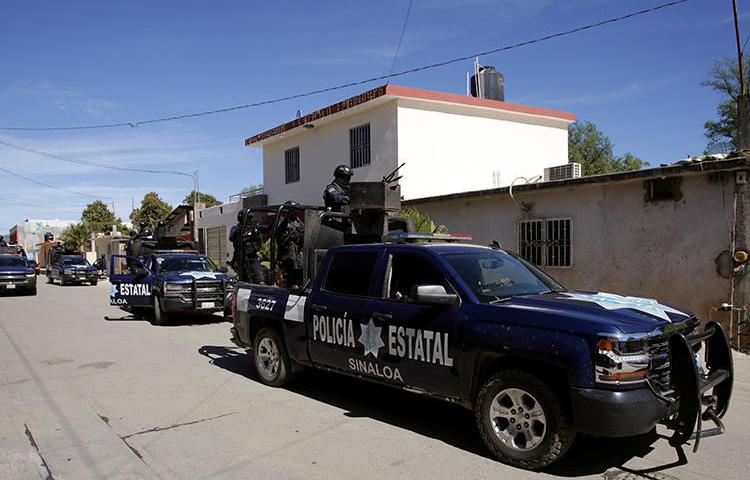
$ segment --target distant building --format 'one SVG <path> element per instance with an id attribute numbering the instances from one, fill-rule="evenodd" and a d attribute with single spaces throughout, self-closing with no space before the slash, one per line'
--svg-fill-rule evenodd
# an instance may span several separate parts
<path id="1" fill-rule="evenodd" d="M 25 221 L 11 228 L 8 243 L 18 244 L 23 246 L 29 258 L 35 258 L 39 249 L 38 245 L 43 242 L 45 233 L 52 233 L 55 239 L 59 238 L 65 228 L 78 222 L 75 220 L 64 220 L 56 219 L 52 220 L 30 219 L 26 219 Z"/>
<path id="2" fill-rule="evenodd" d="M 652 298 L 691 309 L 704 321 L 713 315 L 722 320 L 731 334 L 734 347 L 739 343 L 750 349 L 750 324 L 747 310 L 738 311 L 730 330 L 727 315 L 712 310 L 726 302 L 746 310 L 750 301 L 749 263 L 733 260 L 733 252 L 747 252 L 750 247 L 750 188 L 748 182 L 750 158 L 696 162 L 680 162 L 675 165 L 631 172 L 514 186 L 512 199 L 508 188 L 478 190 L 411 200 L 404 203 L 430 216 L 436 223 L 446 225 L 451 232 L 473 233 L 474 243 L 485 244 L 496 239 L 505 248 L 515 251 L 553 276 L 569 289 L 594 290 Z"/>
<path id="3" fill-rule="evenodd" d="M 263 148 L 263 168 L 264 190 L 271 205 L 291 200 L 307 204 L 322 205 L 322 192 L 337 165 L 347 164 L 354 168 L 354 181 L 377 181 L 405 162 L 400 182 L 402 194 L 406 200 L 510 185 L 515 178 L 543 175 L 545 168 L 566 164 L 568 160 L 568 125 L 576 119 L 571 113 L 487 99 L 386 84 L 247 138 L 245 145 Z"/>

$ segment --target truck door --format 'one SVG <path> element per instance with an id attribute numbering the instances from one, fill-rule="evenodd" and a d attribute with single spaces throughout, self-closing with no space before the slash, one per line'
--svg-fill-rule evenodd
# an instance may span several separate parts
<path id="1" fill-rule="evenodd" d="M 418 303 L 413 297 L 414 288 L 419 285 L 439 285 L 444 287 L 447 293 L 457 293 L 449 281 L 442 267 L 427 252 L 391 247 L 388 251 L 381 298 L 373 301 L 373 321 L 376 326 L 382 329 L 385 344 L 383 360 L 397 367 L 405 385 L 436 393 L 440 393 L 450 396 L 459 396 L 458 364 L 460 343 L 456 334 L 456 325 L 461 317 L 460 307 Z"/>
<path id="2" fill-rule="evenodd" d="M 375 338 L 365 338 L 362 333 L 369 321 L 373 296 L 373 281 L 377 264 L 382 252 L 374 249 L 358 249 L 354 251 L 334 252 L 321 274 L 317 286 L 308 300 L 308 311 L 306 319 L 306 328 L 309 356 L 314 363 L 341 370 L 349 370 L 351 359 L 362 358 L 363 348 L 372 356 L 378 357 Z"/>
<path id="3" fill-rule="evenodd" d="M 124 255 L 112 255 L 110 262 L 110 273 L 109 277 L 111 290 L 110 295 L 110 304 L 122 307 L 147 307 L 151 305 L 151 293 L 152 273 L 144 265 L 142 261 L 136 258 Z"/>

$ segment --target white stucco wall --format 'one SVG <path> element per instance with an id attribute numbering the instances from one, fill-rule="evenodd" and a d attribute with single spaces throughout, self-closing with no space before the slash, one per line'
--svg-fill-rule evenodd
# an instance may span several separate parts
<path id="1" fill-rule="evenodd" d="M 396 103 L 392 101 L 315 127 L 276 141 L 263 147 L 264 185 L 264 192 L 268 197 L 268 205 L 279 204 L 291 200 L 304 204 L 323 205 L 322 195 L 324 187 L 332 180 L 332 173 L 336 166 L 350 163 L 349 129 L 370 122 L 371 148 L 371 164 L 355 169 L 353 181 L 377 181 L 396 167 L 397 157 Z M 300 182 L 285 184 L 285 149 L 300 147 Z"/>
<path id="2" fill-rule="evenodd" d="M 411 204 L 440 224 L 445 224 L 451 232 L 474 234 L 474 243 L 485 244 L 496 239 L 507 249 L 518 250 L 516 222 L 528 218 L 571 218 L 572 267 L 543 268 L 569 289 L 598 290 L 654 298 L 693 310 L 703 319 L 707 319 L 711 307 L 729 301 L 729 280 L 718 275 L 714 261 L 721 251 L 730 249 L 729 236 L 734 177 L 729 171 L 720 179 L 710 173 L 682 175 L 682 199 L 678 201 L 644 202 L 644 180 L 640 179 L 539 190 L 535 192 L 518 192 L 517 199 L 534 204 L 531 213 L 525 216 L 506 193 L 477 197 L 422 202 L 418 201 Z M 737 285 L 738 303 L 750 302 L 750 278 L 745 277 Z"/>
<path id="3" fill-rule="evenodd" d="M 367 107 L 340 119 L 318 123 L 310 130 L 296 130 L 263 146 L 264 188 L 270 205 L 292 200 L 302 203 L 321 205 L 323 187 L 330 182 L 333 169 L 339 164 L 349 164 L 349 129 L 370 122 L 371 136 L 371 165 L 355 169 L 354 181 L 378 181 L 403 161 L 401 186 L 403 198 L 410 199 L 509 185 L 517 176 L 530 177 L 543 174 L 543 168 L 567 163 L 568 137 L 566 120 L 525 115 L 494 109 L 481 109 L 463 105 L 441 104 L 400 98 L 372 107 Z M 284 151 L 296 147 L 300 148 L 300 181 L 286 185 Z M 496 171 L 500 176 L 500 183 L 492 183 Z"/>
<path id="4" fill-rule="evenodd" d="M 518 176 L 530 177 L 543 174 L 544 168 L 568 163 L 568 134 L 566 121 L 538 118 L 530 119 L 514 118 L 504 112 L 478 112 L 461 106 L 441 107 L 440 111 L 426 109 L 426 105 L 399 99 L 398 118 L 398 153 L 400 162 L 407 162 L 402 171 L 402 194 L 406 199 L 410 199 L 507 186 Z M 500 183 L 493 184 L 493 174 L 499 171 Z"/>

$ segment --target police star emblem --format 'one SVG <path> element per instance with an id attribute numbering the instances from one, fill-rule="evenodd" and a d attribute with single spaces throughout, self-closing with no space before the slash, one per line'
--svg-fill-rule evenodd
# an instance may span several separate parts
<path id="1" fill-rule="evenodd" d="M 601 292 L 593 294 L 585 294 L 579 293 L 563 292 L 563 294 L 570 299 L 595 303 L 607 310 L 630 309 L 637 310 L 664 320 L 671 323 L 671 320 L 667 313 L 672 313 L 688 317 L 689 315 L 681 311 L 659 303 L 656 300 L 638 297 L 624 296 Z"/>
<path id="2" fill-rule="evenodd" d="M 115 297 L 116 296 L 118 292 L 118 288 L 117 284 L 111 284 L 110 287 L 110 295 L 111 297 Z"/>
<path id="3" fill-rule="evenodd" d="M 375 326 L 371 318 L 367 324 L 361 324 L 361 334 L 358 340 L 364 347 L 364 355 L 366 356 L 370 354 L 377 358 L 379 351 L 379 349 L 385 345 L 381 338 L 382 327 Z"/>

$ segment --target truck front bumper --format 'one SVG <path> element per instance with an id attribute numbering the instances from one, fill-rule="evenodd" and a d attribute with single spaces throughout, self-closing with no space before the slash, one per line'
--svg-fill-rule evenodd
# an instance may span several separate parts
<path id="1" fill-rule="evenodd" d="M 204 302 L 188 300 L 178 296 L 166 296 L 161 298 L 161 306 L 164 311 L 169 313 L 186 312 L 213 313 L 225 310 L 224 309 L 224 301 L 216 301 Z"/>
<path id="2" fill-rule="evenodd" d="M 84 274 L 67 274 L 63 273 L 60 278 L 67 283 L 73 283 L 71 284 L 82 283 L 92 283 L 98 280 L 98 275 L 96 272 L 88 273 Z"/>
<path id="3" fill-rule="evenodd" d="M 605 437 L 626 437 L 648 433 L 660 422 L 666 419 L 672 411 L 670 405 L 660 399 L 648 388 L 622 391 L 614 391 L 598 389 L 585 389 L 573 388 L 570 392 L 572 409 L 577 430 L 582 433 Z"/>

